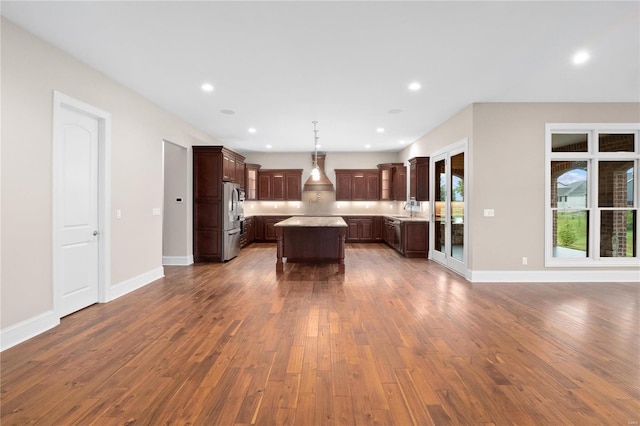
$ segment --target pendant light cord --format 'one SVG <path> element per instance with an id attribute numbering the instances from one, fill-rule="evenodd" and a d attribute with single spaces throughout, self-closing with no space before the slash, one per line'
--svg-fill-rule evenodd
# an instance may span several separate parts
<path id="1" fill-rule="evenodd" d="M 315 152 L 313 168 L 311 173 L 314 180 L 318 181 L 320 177 L 320 173 L 317 159 L 318 153 L 317 155 L 318 141 L 319 137 L 317 135 L 318 131 L 316 127 L 318 122 L 316 121 L 312 121 L 312 122 L 314 126 L 314 152 Z"/>

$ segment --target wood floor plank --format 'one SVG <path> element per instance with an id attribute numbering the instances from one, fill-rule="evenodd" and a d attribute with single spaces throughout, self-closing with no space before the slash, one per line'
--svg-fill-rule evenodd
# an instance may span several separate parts
<path id="1" fill-rule="evenodd" d="M 238 413 L 236 421 L 242 424 L 254 424 L 257 416 L 272 369 L 275 358 L 275 352 L 264 351 L 260 353 L 258 363 L 245 365 L 244 369 L 252 373 L 252 380 L 248 388 Z"/>
<path id="2" fill-rule="evenodd" d="M 406 400 L 399 385 L 395 383 L 385 383 L 383 386 L 388 403 L 390 416 L 393 420 L 394 424 L 403 425 L 407 425 L 414 424 L 409 408 L 406 403 Z"/>
<path id="3" fill-rule="evenodd" d="M 316 393 L 299 393 L 298 400 L 298 405 L 296 411 L 296 416 L 293 424 L 298 425 L 306 425 L 304 424 L 312 425 L 316 424 L 315 416 L 316 414 Z"/>
<path id="4" fill-rule="evenodd" d="M 0 360 L 0 424 L 5 425 L 175 424 L 220 425 L 290 424 L 294 425 L 367 424 L 423 425 L 428 424 L 638 424 L 640 420 L 640 309 L 640 286 L 636 283 L 472 283 L 426 259 L 406 259 L 382 244 L 346 244 L 346 274 L 339 274 L 335 265 L 290 264 L 281 275 L 275 273 L 275 244 L 263 243 L 249 246 L 230 262 L 166 267 L 164 278 L 109 303 L 95 305 L 63 318 L 60 325 L 24 343 L 4 351 Z"/>

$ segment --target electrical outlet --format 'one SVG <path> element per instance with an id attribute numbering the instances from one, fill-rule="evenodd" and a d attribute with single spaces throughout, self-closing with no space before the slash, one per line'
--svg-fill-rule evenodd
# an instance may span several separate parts
<path id="1" fill-rule="evenodd" d="M 121 219 L 122 215 L 122 211 L 119 209 L 117 209 L 116 212 L 116 219 Z"/>
<path id="2" fill-rule="evenodd" d="M 522 257 L 522 265 L 526 265 L 528 264 L 528 260 L 527 257 Z"/>
<path id="3" fill-rule="evenodd" d="M 484 216 L 487 217 L 494 217 L 495 214 L 494 209 L 484 209 Z"/>

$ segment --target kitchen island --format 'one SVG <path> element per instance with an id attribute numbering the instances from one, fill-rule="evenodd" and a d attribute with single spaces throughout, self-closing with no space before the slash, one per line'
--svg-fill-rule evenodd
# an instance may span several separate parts
<path id="1" fill-rule="evenodd" d="M 277 246 L 277 253 L 276 272 L 283 272 L 283 258 L 286 258 L 288 263 L 337 263 L 339 273 L 345 274 L 344 255 L 344 247 L 347 228 L 347 224 L 341 217 L 331 216 L 296 216 L 279 222 L 274 225 L 276 234 Z"/>

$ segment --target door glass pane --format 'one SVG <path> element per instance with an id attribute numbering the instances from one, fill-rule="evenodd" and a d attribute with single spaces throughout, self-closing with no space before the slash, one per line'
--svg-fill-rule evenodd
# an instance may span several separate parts
<path id="1" fill-rule="evenodd" d="M 634 152 L 634 134 L 633 133 L 629 134 L 598 134 L 598 144 L 600 152 Z"/>
<path id="2" fill-rule="evenodd" d="M 450 161 L 451 167 L 451 179 L 450 183 L 451 189 L 451 204 L 450 208 L 451 214 L 451 257 L 463 261 L 464 243 L 464 152 L 451 157 Z"/>
<path id="3" fill-rule="evenodd" d="M 634 189 L 633 185 L 634 179 L 634 161 L 600 161 L 598 167 L 598 207 L 632 207 L 634 203 Z"/>
<path id="4" fill-rule="evenodd" d="M 551 161 L 551 207 L 561 209 L 578 209 L 587 207 L 587 192 L 588 188 L 587 169 L 587 161 Z"/>
<path id="5" fill-rule="evenodd" d="M 433 183 L 437 185 L 434 192 L 435 203 L 434 219 L 435 217 L 435 245 L 434 249 L 443 253 L 445 253 L 445 237 L 446 233 L 445 229 L 446 225 L 446 189 L 447 181 L 445 167 L 445 160 L 442 160 L 435 162 L 435 172 L 436 182 Z"/>
<path id="6" fill-rule="evenodd" d="M 588 152 L 588 133 L 562 134 L 552 134 L 552 152 Z"/>
<path id="7" fill-rule="evenodd" d="M 635 243 L 636 241 L 636 210 L 606 210 L 601 211 L 600 224 L 600 257 L 634 257 L 637 255 Z"/>
<path id="8" fill-rule="evenodd" d="M 583 258 L 588 256 L 588 211 L 584 210 L 578 211 L 553 211 L 553 256 L 557 258 Z"/>

